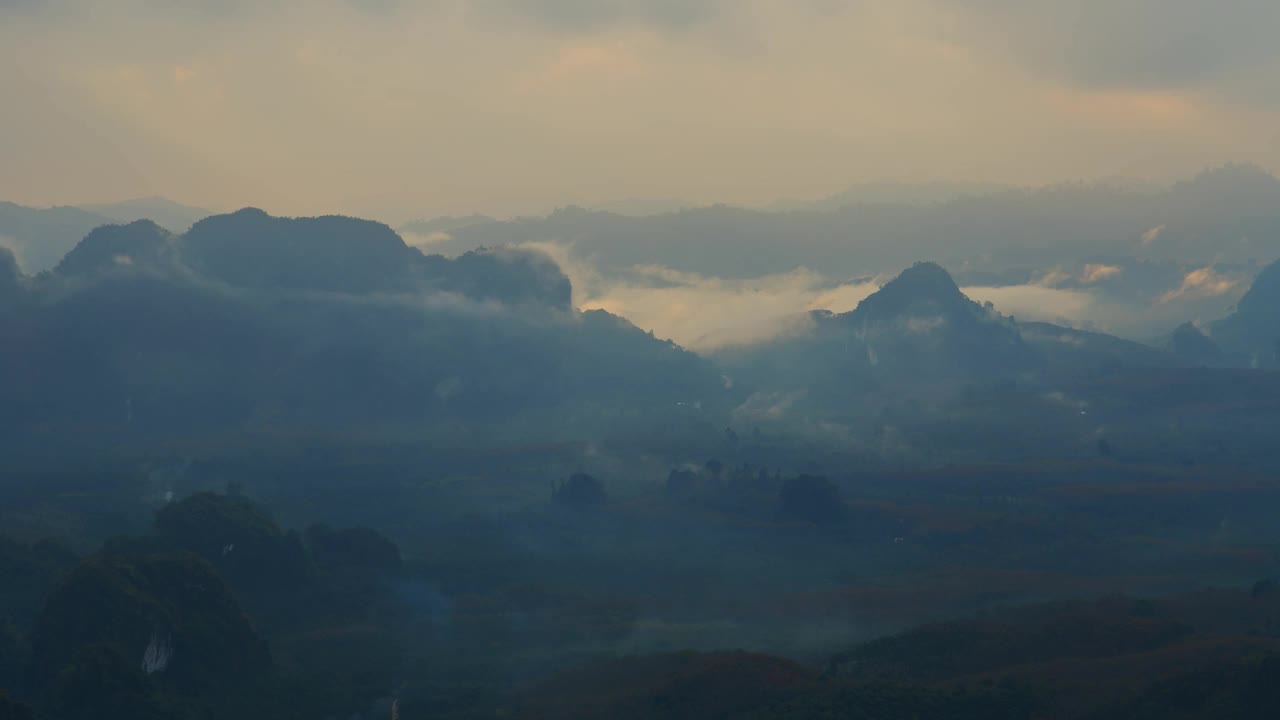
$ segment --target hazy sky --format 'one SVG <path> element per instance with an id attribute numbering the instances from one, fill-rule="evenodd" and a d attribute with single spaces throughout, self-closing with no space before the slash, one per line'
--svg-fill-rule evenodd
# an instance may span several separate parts
<path id="1" fill-rule="evenodd" d="M 1271 0 L 430 0 L 0 0 L 0 199 L 38 205 L 113 200 L 157 194 L 219 210 L 253 204 L 277 213 L 527 211 L 573 202 L 587 205 L 643 196 L 748 203 L 827 194 L 858 180 L 957 180 L 1032 183 L 1105 176 L 1169 177 L 1233 159 L 1280 169 L 1280 4 Z"/>

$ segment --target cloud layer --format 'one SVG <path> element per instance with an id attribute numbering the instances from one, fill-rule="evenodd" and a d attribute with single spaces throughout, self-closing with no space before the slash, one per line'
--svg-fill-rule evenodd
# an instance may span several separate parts
<path id="1" fill-rule="evenodd" d="M 622 274 L 606 274 L 564 244 L 532 243 L 524 247 L 549 254 L 573 282 L 573 305 L 583 310 L 602 309 L 624 317 L 641 328 L 702 354 L 800 336 L 814 327 L 809 315 L 814 309 L 846 313 L 892 278 L 888 275 L 847 281 L 834 280 L 808 268 L 743 280 L 720 278 L 653 265 L 635 267 Z M 1035 282 L 1015 285 L 961 287 L 963 294 L 980 303 L 990 302 L 998 312 L 1023 321 L 1050 322 L 1070 327 L 1101 331 L 1141 341 L 1155 339 L 1188 319 L 1209 321 L 1226 315 L 1247 284 L 1242 278 L 1220 273 L 1211 266 L 1188 272 L 1180 286 L 1161 295 L 1155 303 L 1139 298 L 1127 301 L 1105 291 L 1097 284 L 1124 276 L 1121 267 L 1088 263 L 1077 273 L 1049 272 Z M 1066 281 L 1079 283 L 1073 287 L 1054 286 Z"/>
<path id="2" fill-rule="evenodd" d="M 731 347 L 755 344 L 807 331 L 813 326 L 806 313 L 815 310 L 847 311 L 879 288 L 881 281 L 834 282 L 807 268 L 745 280 L 712 277 L 656 265 L 638 266 L 621 276 L 604 274 L 563 244 L 535 243 L 524 246 L 549 254 L 573 282 L 575 306 L 585 310 L 602 309 L 625 318 L 645 330 L 699 352 L 712 352 Z"/>

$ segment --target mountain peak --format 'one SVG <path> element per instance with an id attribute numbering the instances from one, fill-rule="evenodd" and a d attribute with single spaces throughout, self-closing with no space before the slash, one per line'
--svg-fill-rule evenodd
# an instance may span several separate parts
<path id="1" fill-rule="evenodd" d="M 56 272 L 66 275 L 78 275 L 122 266 L 153 265 L 163 264 L 172 257 L 173 235 L 150 220 L 138 220 L 124 225 L 104 225 L 93 230 L 70 251 L 56 267 Z"/>
<path id="2" fill-rule="evenodd" d="M 1213 365 L 1221 362 L 1223 354 L 1218 345 L 1201 331 L 1194 323 L 1188 321 L 1177 327 L 1170 338 L 1169 349 L 1181 361 L 1190 365 Z"/>
<path id="3" fill-rule="evenodd" d="M 961 292 L 949 273 L 939 265 L 933 262 L 921 261 L 914 264 L 860 303 L 855 313 L 871 318 L 883 318 L 907 313 L 917 306 L 932 305 L 937 309 L 961 307 L 970 302 Z"/>
<path id="4" fill-rule="evenodd" d="M 359 293 L 399 288 L 407 281 L 412 251 L 395 232 L 382 223 L 341 216 L 302 218 L 274 217 L 257 208 L 245 208 L 230 214 L 213 216 L 198 221 L 182 238 L 183 258 L 197 271 L 235 286 L 338 291 Z"/>
<path id="5" fill-rule="evenodd" d="M 914 284 L 921 287 L 929 286 L 949 292 L 959 292 L 958 287 L 948 272 L 937 263 L 929 261 L 918 261 L 901 273 L 893 282 Z"/>
<path id="6" fill-rule="evenodd" d="M 902 376 L 920 375 L 986 374 L 998 370 L 1016 370 L 1035 366 L 1039 361 L 1037 354 L 1024 342 L 1017 328 L 1009 321 L 987 310 L 964 295 L 946 270 L 934 262 L 917 262 L 859 304 L 855 310 L 840 317 L 867 345 L 873 364 L 887 365 Z"/>

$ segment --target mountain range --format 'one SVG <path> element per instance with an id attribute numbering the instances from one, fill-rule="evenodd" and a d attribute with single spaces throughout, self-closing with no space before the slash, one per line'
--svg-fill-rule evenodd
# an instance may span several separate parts
<path id="1" fill-rule="evenodd" d="M 1266 267 L 1232 314 L 1214 323 L 1183 326 L 1155 346 L 1049 323 L 1019 321 L 965 296 L 947 270 L 934 262 L 916 262 L 848 312 L 814 311 L 799 319 L 796 333 L 700 357 L 604 311 L 581 312 L 574 307 L 572 282 L 547 254 L 513 245 L 473 250 L 452 258 L 411 247 L 387 225 L 351 217 L 281 218 L 251 208 L 199 220 L 180 234 L 147 220 L 95 227 L 46 273 L 26 274 L 11 253 L 0 251 L 0 334 L 8 351 L 0 355 L 0 372 L 18 380 L 5 386 L 0 422 L 10 440 L 28 442 L 90 427 L 98 439 L 286 428 L 348 432 L 357 427 L 461 422 L 467 424 L 553 417 L 600 430 L 629 414 L 655 426 L 701 423 L 704 430 L 732 421 L 734 414 L 833 416 L 864 406 L 873 413 L 890 398 L 929 395 L 932 403 L 976 385 L 1015 382 L 1028 398 L 1054 397 L 1072 383 L 1151 368 L 1273 367 L 1280 328 L 1270 310 L 1280 296 L 1280 264 Z M 78 210 L 61 209 L 60 214 L 81 222 Z"/>
<path id="2" fill-rule="evenodd" d="M 52 269 L 89 231 L 102 225 L 148 219 L 171 231 L 182 232 L 210 212 L 160 198 L 146 198 L 117 203 L 43 208 L 28 207 L 0 201 L 0 246 L 9 250 L 25 271 L 32 274 Z"/>
<path id="3" fill-rule="evenodd" d="M 481 422 L 600 406 L 667 413 L 682 405 L 717 408 L 731 399 L 714 365 L 602 311 L 581 313 L 570 307 L 570 283 L 547 257 L 515 249 L 477 250 L 454 259 L 425 255 L 407 245 L 384 224 L 344 217 L 285 219 L 250 209 L 200 220 L 186 234 L 173 234 L 149 221 L 99 227 L 88 234 L 51 272 L 25 277 L 6 252 L 0 289 L 9 299 L 0 315 L 0 372 L 16 381 L 4 384 L 0 423 L 7 439 L 62 444 L 77 428 L 100 441 L 226 431 L 251 427 L 349 431 L 388 423 Z"/>
<path id="4" fill-rule="evenodd" d="M 988 272 L 1049 268 L 1062 263 L 1132 257 L 1146 260 L 1239 263 L 1269 260 L 1280 255 L 1280 181 L 1257 166 L 1232 164 L 1205 170 L 1191 179 L 1154 192 L 1113 182 L 1064 184 L 1033 188 L 936 189 L 934 201 L 896 202 L 893 194 L 873 194 L 777 212 L 714 205 L 638 217 L 570 206 L 543 216 L 502 220 L 477 217 L 456 225 L 430 221 L 406 224 L 401 231 L 420 234 L 440 232 L 433 250 L 451 255 L 475 248 L 535 242 L 556 242 L 571 245 L 609 270 L 651 264 L 718 277 L 748 278 L 803 267 L 818 268 L 834 277 L 893 271 L 927 256 L 949 267 Z M 919 196 L 929 197 L 929 186 L 920 186 Z"/>

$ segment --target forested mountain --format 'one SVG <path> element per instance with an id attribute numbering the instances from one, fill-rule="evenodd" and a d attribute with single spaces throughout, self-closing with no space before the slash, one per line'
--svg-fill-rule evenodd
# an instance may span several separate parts
<path id="1" fill-rule="evenodd" d="M 48 275 L 26 279 L 8 265 L 2 291 L 13 299 L 2 316 L 9 376 L 22 381 L 6 384 L 3 423 L 11 440 L 92 426 L 98 438 L 266 427 L 353 428 L 369 423 L 440 421 L 445 418 L 498 419 L 525 411 L 564 413 L 614 397 L 614 406 L 672 411 L 680 403 L 720 407 L 730 398 L 712 364 L 602 312 L 579 313 L 570 306 L 570 283 L 550 260 L 533 252 L 513 249 L 471 252 L 455 259 L 422 255 L 382 224 L 342 217 L 286 219 L 246 210 L 200 221 L 186 234 L 174 235 L 147 221 L 99 228 L 88 234 Z"/>

